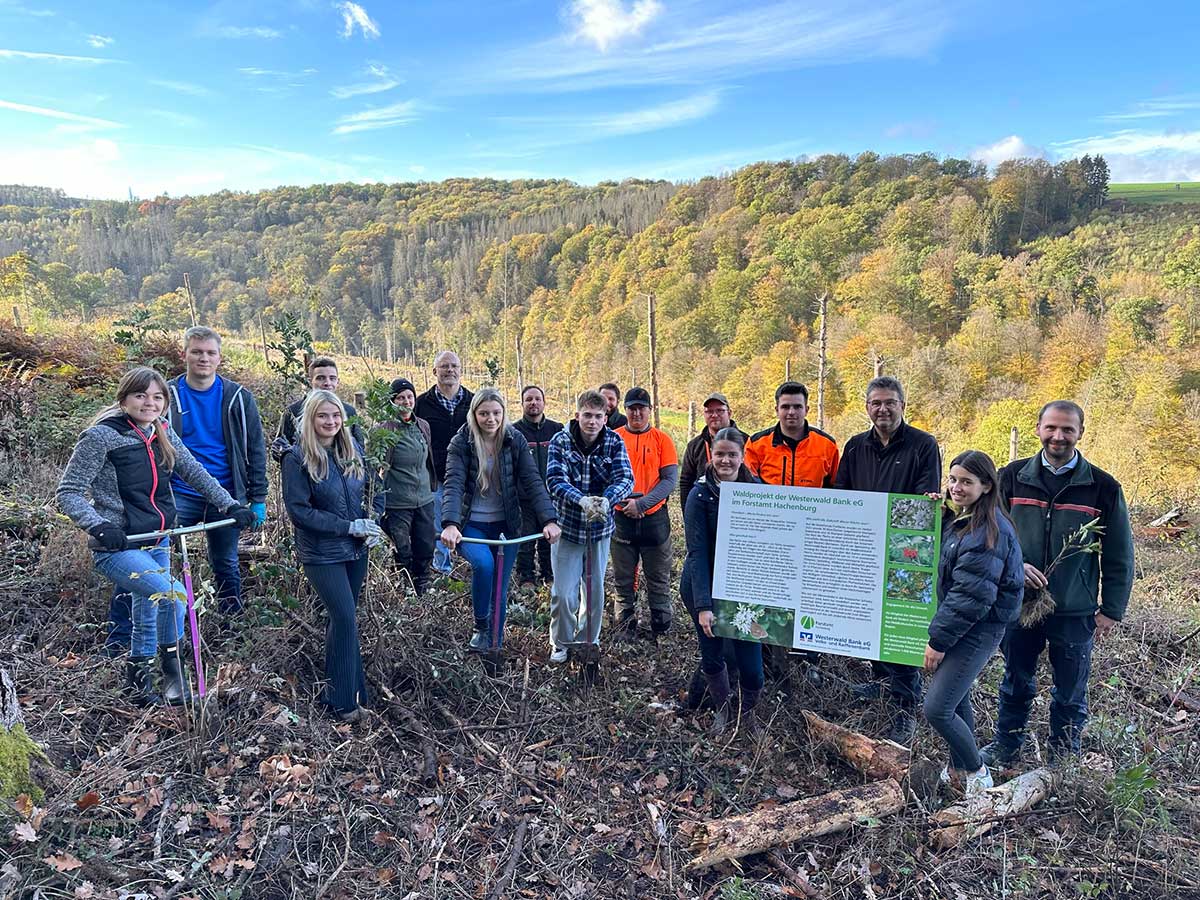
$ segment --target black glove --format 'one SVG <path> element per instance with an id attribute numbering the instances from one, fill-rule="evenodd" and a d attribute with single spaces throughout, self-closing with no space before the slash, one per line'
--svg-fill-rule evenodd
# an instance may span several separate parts
<path id="1" fill-rule="evenodd" d="M 118 552 L 127 549 L 128 544 L 126 535 L 122 528 L 113 524 L 106 522 L 88 529 L 88 533 L 98 542 L 105 551 L 112 552 Z"/>
<path id="2" fill-rule="evenodd" d="M 276 437 L 270 446 L 270 452 L 275 461 L 281 463 L 284 458 L 291 449 L 292 445 L 286 438 L 281 435 Z"/>
<path id="3" fill-rule="evenodd" d="M 223 513 L 228 517 L 234 519 L 236 526 L 240 529 L 247 529 L 252 527 L 256 520 L 256 516 L 249 506 L 240 504 L 232 506 Z"/>

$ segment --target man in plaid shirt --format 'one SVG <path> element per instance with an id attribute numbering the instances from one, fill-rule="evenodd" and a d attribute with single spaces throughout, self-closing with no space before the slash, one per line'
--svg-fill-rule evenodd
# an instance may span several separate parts
<path id="1" fill-rule="evenodd" d="M 614 525 L 613 507 L 633 493 L 634 477 L 624 441 L 606 426 L 607 404 L 601 393 L 589 389 L 578 396 L 576 417 L 567 428 L 554 435 L 549 444 L 546 484 L 557 511 L 562 538 L 551 547 L 553 578 L 551 597 L 551 662 L 560 663 L 567 661 L 566 644 L 582 640 L 598 645 L 604 602 L 604 577 Z M 587 612 L 584 636 L 580 637 L 579 613 L 585 566 L 589 563 L 594 609 Z"/>

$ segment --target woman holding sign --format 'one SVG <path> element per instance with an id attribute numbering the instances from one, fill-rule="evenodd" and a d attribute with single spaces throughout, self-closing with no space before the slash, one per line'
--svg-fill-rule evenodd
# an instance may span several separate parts
<path id="1" fill-rule="evenodd" d="M 720 492 L 723 482 L 762 482 L 744 466 L 745 436 L 734 427 L 726 427 L 714 436 L 711 447 L 711 460 L 703 475 L 692 488 L 685 507 L 686 556 L 681 577 L 681 596 L 695 623 L 701 655 L 701 665 L 716 713 L 710 734 L 717 737 L 727 731 L 731 725 L 730 702 L 730 679 L 723 652 L 723 638 L 713 632 L 714 619 L 712 589 Z M 739 672 L 742 722 L 748 733 L 756 735 L 760 727 L 753 712 L 762 692 L 763 680 L 762 645 L 753 641 L 731 640 Z"/>
<path id="2" fill-rule="evenodd" d="M 925 654 L 925 670 L 932 674 L 924 701 L 925 719 L 949 744 L 950 760 L 942 780 L 963 785 L 968 796 L 992 787 L 992 777 L 979 754 L 974 733 L 974 717 L 970 695 L 972 685 L 999 646 L 1007 625 L 1016 620 L 1021 606 L 1024 582 L 1023 558 L 1015 530 L 998 498 L 998 475 L 992 459 L 985 453 L 969 449 L 950 463 L 947 493 L 952 513 L 944 519 L 938 578 L 938 608 L 929 628 L 929 639 Z"/>

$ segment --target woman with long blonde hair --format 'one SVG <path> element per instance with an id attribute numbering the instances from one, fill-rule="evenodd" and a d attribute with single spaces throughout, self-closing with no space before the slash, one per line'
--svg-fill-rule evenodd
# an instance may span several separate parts
<path id="1" fill-rule="evenodd" d="M 352 723 L 362 718 L 362 707 L 368 699 L 356 619 L 357 603 L 367 571 L 368 551 L 384 538 L 376 519 L 382 511 L 382 491 L 375 494 L 375 510 L 367 507 L 367 483 L 361 448 L 356 445 L 345 423 L 345 407 L 334 392 L 314 389 L 306 396 L 300 415 L 299 440 L 282 459 L 282 480 L 284 503 L 294 526 L 296 548 L 306 576 L 327 609 L 328 617 L 326 640 L 324 701 L 339 720 Z"/>
<path id="2" fill-rule="evenodd" d="M 164 419 L 168 398 L 168 386 L 162 375 L 150 367 L 138 367 L 126 373 L 118 384 L 115 402 L 101 411 L 80 436 L 55 494 L 61 510 L 90 535 L 95 567 L 120 590 L 132 596 L 132 634 L 126 672 L 128 693 L 139 707 L 159 703 L 181 704 L 191 697 L 181 664 L 178 643 L 182 635 L 185 608 L 183 586 L 170 577 L 167 538 L 129 543 L 127 535 L 166 531 L 176 526 L 176 512 L 170 477 L 176 473 L 240 528 L 251 527 L 255 517 L 249 507 L 240 505 L 199 463 Z M 153 661 L 156 654 L 160 657 L 163 680 L 161 694 L 154 687 Z"/>
<path id="3" fill-rule="evenodd" d="M 492 622 L 491 608 L 496 576 L 496 550 L 492 546 L 461 542 L 462 537 L 497 540 L 502 534 L 509 538 L 522 536 L 522 506 L 532 510 L 546 540 L 553 545 L 559 538 L 558 518 L 525 438 L 509 424 L 503 399 L 495 388 L 481 388 L 472 398 L 466 423 L 449 442 L 443 500 L 441 542 L 450 549 L 458 548 L 472 566 L 472 601 L 475 627 L 468 650 L 480 653 L 491 649 L 491 630 L 501 635 L 506 614 L 508 584 L 517 553 L 506 552 L 500 576 L 499 622 Z"/>

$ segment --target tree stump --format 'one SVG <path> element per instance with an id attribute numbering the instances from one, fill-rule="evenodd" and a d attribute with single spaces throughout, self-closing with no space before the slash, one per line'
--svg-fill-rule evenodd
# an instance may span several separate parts
<path id="1" fill-rule="evenodd" d="M 0 800 L 11 800 L 24 793 L 36 800 L 43 794 L 30 775 L 30 757 L 44 758 L 43 754 L 26 732 L 14 682 L 6 669 L 0 669 Z"/>

